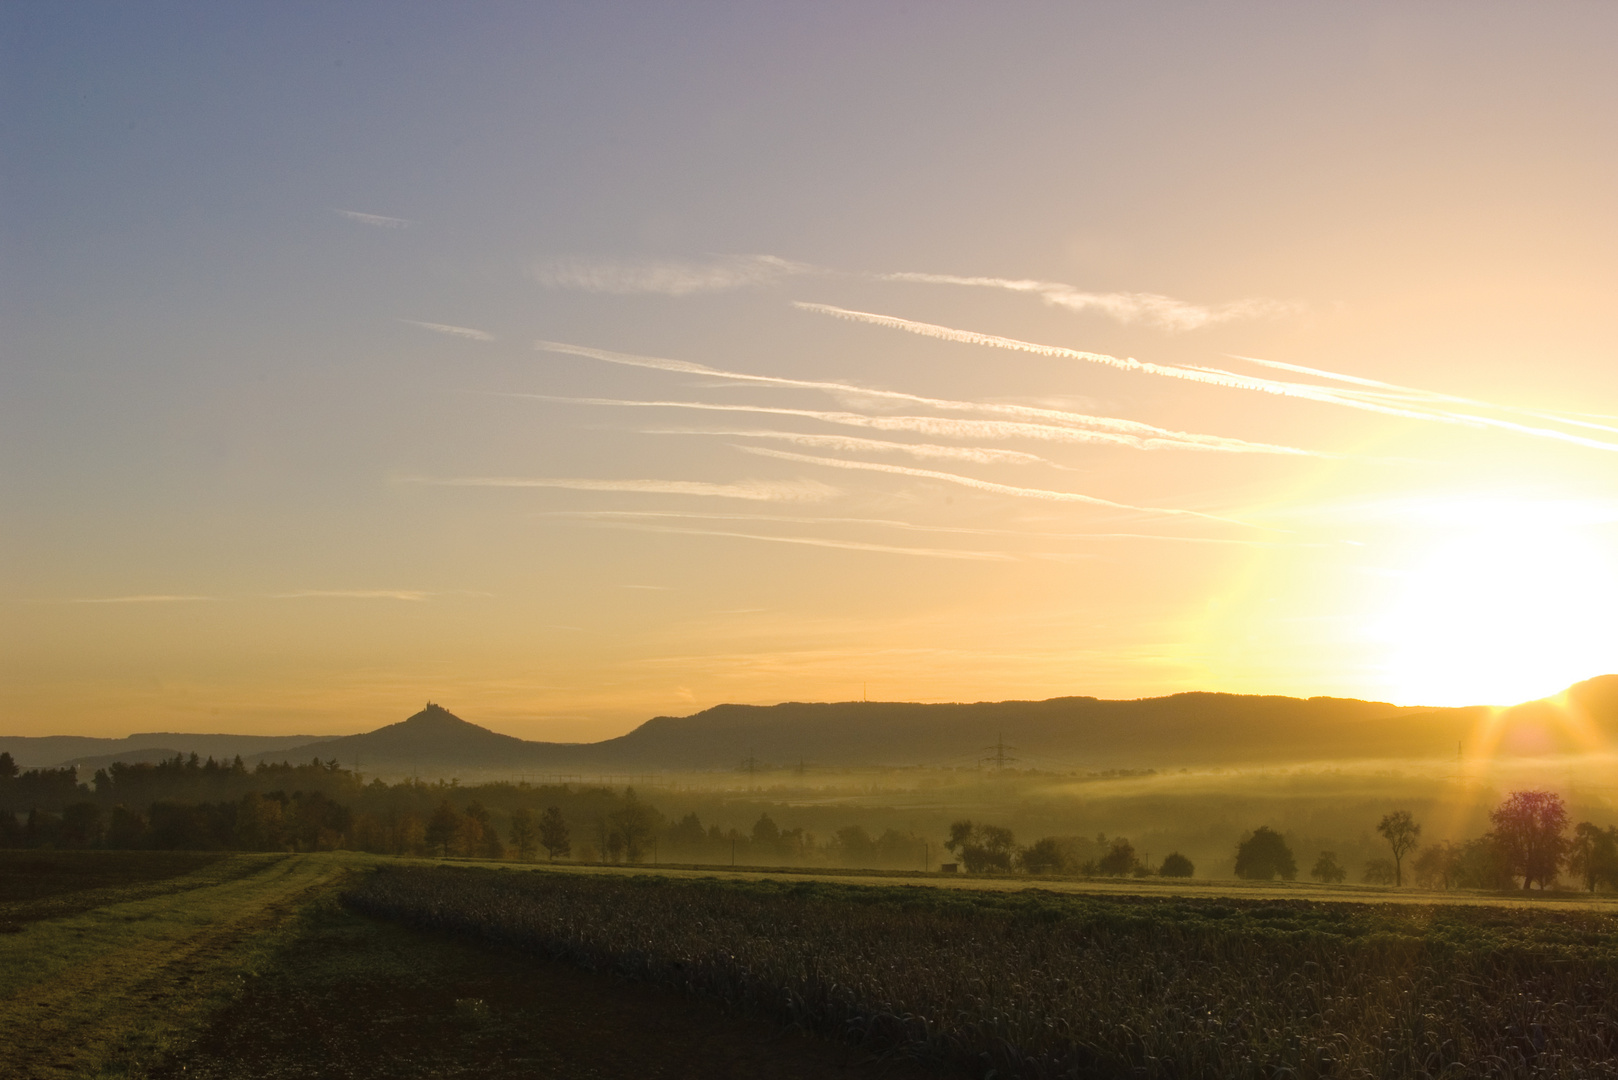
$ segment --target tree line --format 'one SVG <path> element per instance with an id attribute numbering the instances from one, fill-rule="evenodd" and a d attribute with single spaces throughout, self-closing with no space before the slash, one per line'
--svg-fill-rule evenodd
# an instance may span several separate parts
<path id="1" fill-rule="evenodd" d="M 1588 890 L 1618 889 L 1618 827 L 1601 827 L 1587 821 L 1575 824 L 1569 837 L 1570 817 L 1561 798 L 1551 791 L 1515 791 L 1490 813 L 1490 832 L 1459 844 L 1448 840 L 1421 847 L 1422 825 L 1409 810 L 1393 810 L 1380 820 L 1375 829 L 1387 844 L 1391 857 L 1370 859 L 1362 869 L 1361 880 L 1367 884 L 1403 886 L 1407 862 L 1418 887 L 1438 889 L 1467 888 L 1493 890 L 1551 888 L 1565 869 Z M 1252 880 L 1296 879 L 1298 863 L 1283 836 L 1265 825 L 1246 835 L 1237 846 L 1235 868 L 1236 876 Z M 1333 851 L 1320 851 L 1309 875 L 1325 883 L 1341 883 L 1349 876 Z"/>

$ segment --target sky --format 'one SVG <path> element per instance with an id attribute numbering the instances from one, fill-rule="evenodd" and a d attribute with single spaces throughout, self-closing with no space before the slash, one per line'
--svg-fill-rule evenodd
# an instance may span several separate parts
<path id="1" fill-rule="evenodd" d="M 6 5 L 0 34 L 0 734 L 120 734 L 152 730 L 346 734 L 397 721 L 427 702 L 527 739 L 592 740 L 723 702 L 1139 697 L 1193 690 L 1360 697 L 1409 704 L 1514 703 L 1618 667 L 1618 201 L 1618 8 L 1599 4 L 387 4 Z"/>

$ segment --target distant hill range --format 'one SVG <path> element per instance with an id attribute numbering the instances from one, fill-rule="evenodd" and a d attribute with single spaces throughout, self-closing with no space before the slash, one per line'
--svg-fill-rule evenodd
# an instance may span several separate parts
<path id="1" fill-rule="evenodd" d="M 93 770 L 116 761 L 132 763 L 162 760 L 181 754 L 230 759 L 238 755 L 245 757 L 311 746 L 336 737 L 308 735 L 271 736 L 170 733 L 161 732 L 130 735 L 125 738 L 103 738 L 74 736 L 0 737 L 0 752 L 9 752 L 21 768 L 59 767 L 70 764 Z"/>
<path id="2" fill-rule="evenodd" d="M 408 719 L 364 734 L 333 738 L 261 737 L 233 736 L 133 736 L 126 740 L 0 738 L 0 750 L 10 750 L 24 766 L 48 756 L 42 743 L 74 747 L 49 761 L 95 767 L 113 760 L 146 760 L 180 751 L 274 762 L 337 759 L 370 775 L 585 774 L 665 770 L 735 770 L 749 760 L 759 767 L 973 766 L 1002 754 L 1009 767 L 1073 770 L 1196 767 L 1334 760 L 1471 757 L 1478 754 L 1547 755 L 1607 750 L 1618 744 L 1618 674 L 1577 684 L 1554 698 L 1502 709 L 1402 707 L 1360 700 L 1197 693 L 1124 701 L 1082 697 L 966 704 L 854 702 L 720 705 L 686 717 L 655 717 L 623 736 L 590 744 L 527 741 L 475 725 L 432 703 Z M 102 749 L 109 741 L 126 743 L 125 751 Z M 26 759 L 14 746 L 30 743 Z"/>

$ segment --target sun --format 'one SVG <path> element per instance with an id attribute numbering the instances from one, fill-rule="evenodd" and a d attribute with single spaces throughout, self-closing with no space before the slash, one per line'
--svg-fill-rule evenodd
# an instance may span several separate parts
<path id="1" fill-rule="evenodd" d="M 1434 705 L 1511 704 L 1552 694 L 1574 682 L 1618 669 L 1618 579 L 1611 550 L 1593 540 L 1587 530 L 1525 505 L 1454 531 L 1417 554 L 1401 577 L 1403 587 L 1372 633 L 1385 648 L 1384 675 L 1392 695 L 1401 703 Z"/>

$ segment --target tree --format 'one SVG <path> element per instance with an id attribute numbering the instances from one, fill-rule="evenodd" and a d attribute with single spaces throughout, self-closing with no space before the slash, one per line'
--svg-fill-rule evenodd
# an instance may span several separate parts
<path id="1" fill-rule="evenodd" d="M 0 780 L 8 780 L 13 779 L 19 774 L 19 769 L 12 756 L 9 752 L 0 752 Z"/>
<path id="2" fill-rule="evenodd" d="M 1172 877 L 1189 878 L 1195 875 L 1195 867 L 1191 860 L 1178 852 L 1173 852 L 1165 858 L 1159 870 L 1159 875 L 1163 877 Z"/>
<path id="3" fill-rule="evenodd" d="M 438 848 L 441 857 L 447 857 L 452 846 L 458 842 L 462 832 L 462 816 L 445 798 L 435 810 L 427 824 L 425 832 L 425 838 L 430 848 Z"/>
<path id="4" fill-rule="evenodd" d="M 1514 888 L 1513 873 L 1495 835 L 1491 833 L 1464 843 L 1456 852 L 1454 880 L 1457 887 L 1496 890 Z"/>
<path id="5" fill-rule="evenodd" d="M 1563 834 L 1568 825 L 1568 815 L 1560 797 L 1550 791 L 1515 791 L 1490 816 L 1494 826 L 1493 835 L 1510 873 L 1523 879 L 1524 892 L 1537 880 L 1542 889 L 1554 883 L 1568 845 Z"/>
<path id="6" fill-rule="evenodd" d="M 559 808 L 554 805 L 546 809 L 541 816 L 538 828 L 539 843 L 547 852 L 550 861 L 554 861 L 558 856 L 567 856 L 571 854 L 570 829 Z"/>
<path id="7" fill-rule="evenodd" d="M 1397 879 L 1397 872 L 1393 860 L 1385 858 L 1378 858 L 1366 861 L 1362 874 L 1362 881 L 1367 884 L 1384 885 L 1394 885 Z"/>
<path id="8" fill-rule="evenodd" d="M 511 813 L 510 839 L 511 844 L 516 850 L 518 858 L 523 861 L 532 861 L 537 848 L 537 835 L 532 810 L 527 807 L 520 807 Z"/>
<path id="9" fill-rule="evenodd" d="M 1346 870 L 1338 863 L 1336 853 L 1329 851 L 1322 851 L 1310 871 L 1310 875 L 1323 883 L 1332 884 L 1341 883 L 1346 878 Z"/>
<path id="10" fill-rule="evenodd" d="M 23 830 L 14 812 L 0 806 L 0 848 L 17 848 L 23 846 Z"/>
<path id="11" fill-rule="evenodd" d="M 1418 885 L 1424 888 L 1441 888 L 1448 891 L 1456 881 L 1460 867 L 1460 850 L 1447 841 L 1424 848 L 1414 862 L 1413 867 Z"/>
<path id="12" fill-rule="evenodd" d="M 1594 892 L 1599 886 L 1618 887 L 1618 826 L 1604 830 L 1590 822 L 1581 822 L 1575 828 L 1574 836 L 1568 852 L 1568 869 L 1579 876 L 1589 891 Z"/>
<path id="13" fill-rule="evenodd" d="M 969 819 L 955 822 L 950 825 L 950 837 L 945 843 L 945 847 L 953 854 L 964 855 L 964 847 L 975 839 L 976 829 L 974 823 Z"/>
<path id="14" fill-rule="evenodd" d="M 1265 826 L 1260 826 L 1238 844 L 1234 871 L 1238 877 L 1251 880 L 1271 880 L 1277 876 L 1292 881 L 1296 876 L 1296 863 L 1292 852 L 1280 834 Z"/>
<path id="15" fill-rule="evenodd" d="M 1070 869 L 1070 859 L 1065 845 L 1057 837 L 1045 837 L 1037 841 L 1030 847 L 1021 851 L 1018 861 L 1027 872 L 1034 874 L 1064 873 Z"/>
<path id="16" fill-rule="evenodd" d="M 483 858 L 496 859 L 503 857 L 504 847 L 493 824 L 491 812 L 478 801 L 474 800 L 468 804 L 463 816 L 464 848 L 468 854 Z"/>
<path id="17" fill-rule="evenodd" d="M 1377 830 L 1389 843 L 1393 856 L 1395 886 L 1402 886 L 1402 860 L 1418 843 L 1422 827 L 1408 810 L 1398 810 L 1385 815 L 1378 824 Z"/>
<path id="18" fill-rule="evenodd" d="M 619 837 L 619 845 L 624 856 L 631 862 L 638 862 L 643 858 L 648 844 L 656 831 L 661 815 L 652 807 L 636 798 L 632 790 L 626 789 L 626 800 L 623 807 L 611 815 L 612 832 Z M 613 849 L 610 835 L 607 840 L 609 851 Z"/>
<path id="19" fill-rule="evenodd" d="M 66 847 L 85 848 L 100 846 L 102 835 L 101 809 L 93 803 L 81 802 L 67 806 L 62 813 L 61 843 Z"/>
<path id="20" fill-rule="evenodd" d="M 144 846 L 146 838 L 146 823 L 140 815 L 121 804 L 113 806 L 105 835 L 105 843 L 109 848 L 120 849 L 137 849 Z"/>
<path id="21" fill-rule="evenodd" d="M 773 848 L 780 839 L 780 830 L 766 812 L 759 819 L 752 828 L 752 839 L 754 843 Z"/>
<path id="22" fill-rule="evenodd" d="M 954 822 L 950 827 L 950 838 L 944 846 L 953 853 L 958 853 L 969 872 L 1010 871 L 1016 851 L 1014 834 L 1007 828 L 990 825 L 977 825 L 968 820 Z"/>
<path id="23" fill-rule="evenodd" d="M 1132 873 L 1138 864 L 1135 850 L 1127 838 L 1117 837 L 1112 840 L 1108 852 L 1099 860 L 1097 868 L 1101 874 L 1111 876 L 1123 876 Z"/>

